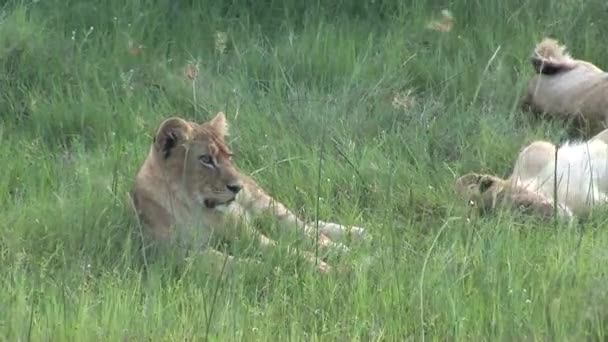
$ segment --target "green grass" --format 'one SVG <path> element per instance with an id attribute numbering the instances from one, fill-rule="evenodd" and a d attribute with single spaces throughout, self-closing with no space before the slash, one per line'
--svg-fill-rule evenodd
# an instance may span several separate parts
<path id="1" fill-rule="evenodd" d="M 508 214 L 467 220 L 467 208 L 452 191 L 454 176 L 471 171 L 508 175 L 518 149 L 535 138 L 563 140 L 564 128 L 552 123 L 533 123 L 515 107 L 531 68 L 527 59 L 535 42 L 547 34 L 566 42 L 573 53 L 607 68 L 605 5 L 600 1 L 517 0 L 455 1 L 448 7 L 455 17 L 455 28 L 447 34 L 424 29 L 428 20 L 438 18 L 445 2 L 412 0 L 336 1 L 108 1 L 43 0 L 5 3 L 0 20 L 0 264 L 0 339 L 10 341 L 264 340 L 515 341 L 541 340 L 562 341 L 605 340 L 608 315 L 608 277 L 605 272 L 608 238 L 603 217 L 597 217 L 578 229 L 516 218 Z M 132 234 L 137 228 L 124 200 L 151 142 L 151 136 L 162 119 L 174 114 L 203 122 L 221 110 L 228 114 L 237 163 L 277 198 L 302 215 L 313 220 L 318 197 L 320 218 L 365 226 L 374 237 L 370 243 L 353 246 L 349 256 L 330 261 L 339 270 L 325 277 L 279 253 L 263 256 L 263 266 L 228 275 L 206 272 L 205 261 L 195 255 L 184 258 L 158 254 L 145 265 Z M 195 86 L 182 74 L 187 63 L 198 63 L 200 70 Z M 415 101 L 406 109 L 392 106 L 395 95 L 409 92 Z M 214 33 L 226 31 L 228 42 L 225 52 L 215 51 Z M 129 43 L 144 46 L 140 55 L 129 54 Z"/>

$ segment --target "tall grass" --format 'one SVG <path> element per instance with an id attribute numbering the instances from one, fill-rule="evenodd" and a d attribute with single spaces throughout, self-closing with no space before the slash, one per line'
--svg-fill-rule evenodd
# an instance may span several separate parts
<path id="1" fill-rule="evenodd" d="M 456 20 L 450 33 L 425 29 L 427 21 L 438 18 L 446 2 L 409 0 L 341 1 L 88 1 L 44 0 L 5 3 L 0 17 L 0 192 L 0 335 L 2 340 L 67 341 L 109 340 L 408 340 L 604 340 L 608 306 L 608 284 L 605 271 L 608 237 L 600 216 L 579 229 L 518 219 L 509 214 L 467 219 L 467 208 L 451 191 L 455 175 L 474 170 L 506 175 L 520 147 L 535 138 L 563 140 L 563 127 L 550 123 L 532 123 L 515 107 L 527 74 L 531 73 L 528 57 L 535 42 L 547 34 L 566 42 L 574 54 L 602 63 L 605 58 L 606 6 L 601 1 L 497 0 L 452 2 L 449 8 Z M 351 245 L 351 255 L 332 262 L 337 271 L 325 277 L 279 252 L 263 257 L 263 265 L 227 275 L 207 271 L 205 261 L 195 254 L 186 257 L 158 256 L 144 263 L 133 233 L 137 226 L 124 199 L 146 154 L 154 131 L 163 118 L 175 114 L 202 122 L 221 110 L 228 114 L 237 164 L 275 196 L 304 217 L 314 219 L 317 202 L 320 218 L 365 226 L 374 237 L 369 244 Z M 188 64 L 199 66 L 195 85 L 183 73 Z M 226 46 L 216 42 L 217 32 L 225 33 Z"/>

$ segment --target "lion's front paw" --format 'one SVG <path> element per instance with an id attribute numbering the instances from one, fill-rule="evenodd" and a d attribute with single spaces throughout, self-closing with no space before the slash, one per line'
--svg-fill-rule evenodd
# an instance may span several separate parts
<path id="1" fill-rule="evenodd" d="M 347 253 L 349 250 L 349 248 L 343 244 L 339 242 L 334 241 L 329 237 L 326 235 L 322 233 L 320 233 L 317 240 L 319 245 L 320 246 L 324 248 L 340 251 L 338 252 L 343 253 Z"/>
<path id="2" fill-rule="evenodd" d="M 321 273 L 326 274 L 330 272 L 332 268 L 330 265 L 319 258 L 316 257 L 313 253 L 309 252 L 304 252 L 303 255 L 308 262 L 313 266 Z"/>
<path id="3" fill-rule="evenodd" d="M 332 269 L 332 267 L 328 264 L 325 262 L 321 260 L 317 260 L 317 271 L 318 271 L 323 274 L 325 274 L 329 273 Z"/>

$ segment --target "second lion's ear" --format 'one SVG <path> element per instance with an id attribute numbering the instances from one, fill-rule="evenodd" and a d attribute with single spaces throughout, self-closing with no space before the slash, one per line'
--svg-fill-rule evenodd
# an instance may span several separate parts
<path id="1" fill-rule="evenodd" d="M 224 136 L 229 135 L 229 125 L 226 118 L 225 114 L 222 112 L 218 112 L 214 118 L 209 121 L 210 125 L 218 132 L 220 136 Z"/>
<path id="2" fill-rule="evenodd" d="M 190 126 L 186 121 L 180 118 L 174 117 L 162 122 L 154 138 L 154 143 L 156 151 L 161 155 L 163 159 L 167 159 L 175 147 L 186 140 L 189 134 Z"/>
<path id="3" fill-rule="evenodd" d="M 494 180 L 492 178 L 488 177 L 482 177 L 479 182 L 479 189 L 480 193 L 484 193 L 485 192 L 494 184 Z"/>
<path id="4" fill-rule="evenodd" d="M 548 59 L 541 56 L 534 54 L 530 59 L 533 68 L 537 74 L 549 75 L 549 76 L 558 74 L 567 71 L 571 70 L 577 66 L 577 64 L 570 61 L 565 61 Z"/>

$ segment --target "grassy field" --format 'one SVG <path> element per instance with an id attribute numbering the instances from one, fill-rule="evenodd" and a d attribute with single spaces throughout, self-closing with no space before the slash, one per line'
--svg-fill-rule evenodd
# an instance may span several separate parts
<path id="1" fill-rule="evenodd" d="M 576 227 L 517 218 L 510 214 L 468 219 L 468 208 L 452 193 L 455 176 L 472 170 L 506 176 L 521 146 L 534 139 L 563 140 L 565 130 L 556 124 L 532 122 L 516 106 L 527 75 L 533 72 L 527 60 L 535 43 L 547 34 L 565 42 L 576 56 L 606 64 L 606 5 L 600 0 L 451 1 L 393 0 L 349 1 L 117 1 L 35 0 L 3 4 L 0 22 L 0 202 L 0 339 L 8 341 L 115 341 L 216 340 L 275 341 L 298 340 L 423 341 L 428 340 L 559 341 L 606 340 L 608 312 L 608 234 L 604 215 Z M 279 253 L 264 256 L 264 265 L 228 275 L 206 272 L 202 258 L 155 257 L 145 263 L 131 234 L 136 226 L 124 199 L 160 121 L 173 114 L 204 122 L 221 109 L 228 116 L 237 163 L 277 198 L 303 216 L 314 220 L 318 202 L 320 219 L 365 226 L 373 236 L 371 243 L 352 244 L 350 256 L 330 260 L 337 271 L 325 277 Z M 440 19 L 442 8 L 450 9 L 454 22 L 449 33 L 425 28 L 429 21 Z"/>

